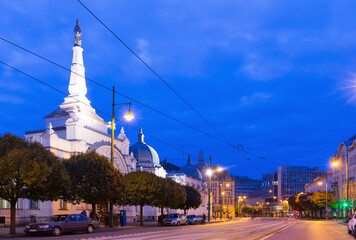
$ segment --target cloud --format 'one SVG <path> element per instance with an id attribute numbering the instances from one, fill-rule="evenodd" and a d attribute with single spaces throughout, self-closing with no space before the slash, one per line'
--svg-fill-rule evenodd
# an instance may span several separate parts
<path id="1" fill-rule="evenodd" d="M 24 103 L 24 99 L 20 97 L 10 94 L 1 94 L 0 97 L 0 103 L 5 103 L 16 104 L 20 104 Z"/>
<path id="2" fill-rule="evenodd" d="M 252 105 L 257 103 L 266 102 L 273 96 L 271 95 L 266 93 L 260 92 L 262 93 L 255 93 L 249 96 L 243 96 L 240 100 L 240 105 Z"/>
<path id="3" fill-rule="evenodd" d="M 264 57 L 254 54 L 247 54 L 244 62 L 242 66 L 239 70 L 246 75 L 251 79 L 259 81 L 266 81 L 283 76 L 283 74 L 289 70 L 289 66 L 284 62 L 280 61 L 276 58 L 270 57 Z"/>

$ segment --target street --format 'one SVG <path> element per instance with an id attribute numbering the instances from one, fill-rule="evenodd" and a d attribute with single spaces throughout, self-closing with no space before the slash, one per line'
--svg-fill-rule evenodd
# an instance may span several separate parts
<path id="1" fill-rule="evenodd" d="M 19 239 L 25 240 L 42 239 L 40 240 L 55 239 L 73 239 L 80 240 L 93 239 L 97 240 L 112 239 L 133 239 L 137 240 L 156 239 L 197 239 L 201 240 L 206 239 L 232 239 L 275 240 L 282 240 L 286 239 L 291 240 L 309 240 L 328 239 L 332 240 L 345 239 L 355 239 L 346 233 L 346 226 L 333 221 L 323 221 L 284 219 L 252 219 L 245 219 L 235 220 L 227 222 L 216 223 L 204 225 L 184 226 L 178 226 L 142 228 L 120 230 L 109 232 L 105 232 L 90 234 L 84 234 L 80 233 L 74 234 L 67 234 L 59 237 L 43 236 L 29 236 L 19 237 Z"/>

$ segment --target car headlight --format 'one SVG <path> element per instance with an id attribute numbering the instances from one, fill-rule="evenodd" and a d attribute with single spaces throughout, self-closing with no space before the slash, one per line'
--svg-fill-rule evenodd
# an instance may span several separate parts
<path id="1" fill-rule="evenodd" d="M 39 228 L 49 228 L 49 225 L 39 225 Z"/>

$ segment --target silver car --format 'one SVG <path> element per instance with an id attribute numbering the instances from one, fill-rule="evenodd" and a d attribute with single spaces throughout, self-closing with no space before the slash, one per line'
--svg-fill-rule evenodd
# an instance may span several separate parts
<path id="1" fill-rule="evenodd" d="M 187 223 L 187 219 L 185 215 L 185 214 L 174 213 L 166 216 L 162 223 L 164 225 L 175 225 L 177 226 L 182 225 L 186 225 Z"/>

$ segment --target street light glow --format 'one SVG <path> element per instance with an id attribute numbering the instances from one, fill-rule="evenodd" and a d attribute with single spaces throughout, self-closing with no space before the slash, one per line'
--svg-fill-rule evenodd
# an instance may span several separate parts
<path id="1" fill-rule="evenodd" d="M 333 161 L 332 164 L 333 167 L 337 167 L 339 164 L 339 162 L 337 161 Z"/>
<path id="2" fill-rule="evenodd" d="M 322 182 L 318 182 L 318 185 L 321 186 L 322 184 Z"/>
<path id="3" fill-rule="evenodd" d="M 217 170 L 219 172 L 221 172 L 223 169 L 220 167 L 218 167 Z"/>
<path id="4" fill-rule="evenodd" d="M 213 173 L 211 169 L 208 169 L 206 172 L 207 176 L 212 176 L 212 172 Z"/>
<path id="5" fill-rule="evenodd" d="M 124 117 L 127 121 L 131 121 L 134 117 L 131 113 L 129 108 L 127 115 L 126 113 L 124 116 Z"/>

